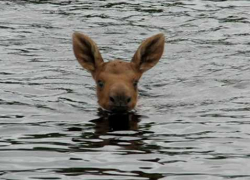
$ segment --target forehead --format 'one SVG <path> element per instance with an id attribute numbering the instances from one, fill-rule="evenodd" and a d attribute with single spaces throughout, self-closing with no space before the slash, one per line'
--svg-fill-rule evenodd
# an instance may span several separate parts
<path id="1" fill-rule="evenodd" d="M 106 63 L 105 64 L 102 71 L 103 72 L 114 74 L 119 74 L 130 73 L 128 72 L 133 71 L 133 68 L 131 63 L 122 61 L 120 60 L 113 60 L 115 61 L 111 61 Z"/>
<path id="2" fill-rule="evenodd" d="M 98 77 L 109 78 L 115 78 L 113 79 L 119 78 L 128 79 L 133 78 L 137 78 L 137 75 L 139 78 L 139 75 L 134 66 L 134 65 L 129 62 L 127 62 L 119 60 L 115 60 L 106 63 L 102 66 L 98 74 Z"/>

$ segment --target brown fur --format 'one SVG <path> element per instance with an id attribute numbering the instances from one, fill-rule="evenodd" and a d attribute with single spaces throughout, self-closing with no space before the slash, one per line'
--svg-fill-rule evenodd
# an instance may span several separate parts
<path id="1" fill-rule="evenodd" d="M 164 43 L 165 39 L 163 34 L 158 34 L 149 38 L 142 42 L 140 46 L 137 50 L 132 59 L 131 62 L 127 62 L 116 60 L 108 62 L 104 62 L 102 57 L 97 46 L 93 40 L 87 36 L 83 34 L 77 32 L 73 34 L 73 47 L 74 53 L 78 61 L 82 66 L 84 68 L 90 72 L 97 85 L 97 92 L 98 102 L 101 107 L 109 111 L 129 111 L 135 108 L 137 101 L 138 92 L 137 87 L 137 83 L 141 77 L 144 72 L 155 66 L 160 59 L 163 53 L 164 49 Z"/>

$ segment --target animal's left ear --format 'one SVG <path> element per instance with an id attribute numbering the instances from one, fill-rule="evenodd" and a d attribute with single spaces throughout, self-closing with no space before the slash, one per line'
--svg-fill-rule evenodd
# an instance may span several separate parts
<path id="1" fill-rule="evenodd" d="M 165 38 L 163 34 L 161 33 L 162 34 L 158 34 L 151 37 L 142 42 L 142 43 L 137 50 L 133 57 L 131 62 L 135 64 L 139 71 L 143 73 L 144 72 L 148 70 L 157 64 L 161 57 L 163 53 L 164 49 Z"/>

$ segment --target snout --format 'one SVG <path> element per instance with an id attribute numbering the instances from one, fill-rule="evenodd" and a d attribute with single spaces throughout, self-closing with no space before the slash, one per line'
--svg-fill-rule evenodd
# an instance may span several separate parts
<path id="1" fill-rule="evenodd" d="M 101 107 L 106 110 L 115 113 L 125 113 L 130 111 L 134 109 L 136 105 L 137 99 L 137 92 L 135 88 L 131 85 L 131 87 L 129 83 L 120 82 L 111 84 L 106 85 L 102 91 L 97 91 L 98 98 L 98 102 Z"/>
<path id="2" fill-rule="evenodd" d="M 130 110 L 131 109 L 130 106 L 132 99 L 132 97 L 131 96 L 123 95 L 110 95 L 109 99 L 110 109 L 111 111 L 116 112 L 126 112 Z"/>

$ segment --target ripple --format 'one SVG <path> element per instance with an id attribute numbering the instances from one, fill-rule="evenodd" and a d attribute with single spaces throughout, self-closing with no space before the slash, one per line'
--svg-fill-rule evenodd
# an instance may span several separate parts
<path id="1" fill-rule="evenodd" d="M 26 1 L 5 0 L 0 2 L 1 15 L 0 20 L 0 170 L 0 179 L 136 179 L 179 179 L 250 179 L 249 168 L 249 76 L 249 11 L 250 3 L 246 1 L 213 0 L 201 1 L 147 1 L 123 1 L 117 2 L 110 0 L 84 1 L 66 0 Z M 139 85 L 140 98 L 136 110 L 128 114 L 116 115 L 99 110 L 95 90 L 95 84 L 90 74 L 81 68 L 75 59 L 72 51 L 71 34 L 75 31 L 83 32 L 95 40 L 105 60 L 119 58 L 129 61 L 142 41 L 149 36 L 161 32 L 166 36 L 165 52 L 158 65 L 143 75 Z"/>

